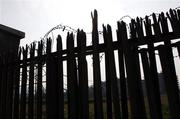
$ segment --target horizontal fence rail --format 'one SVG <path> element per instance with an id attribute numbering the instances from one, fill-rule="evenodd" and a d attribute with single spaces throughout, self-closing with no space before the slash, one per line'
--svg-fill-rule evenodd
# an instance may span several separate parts
<path id="1" fill-rule="evenodd" d="M 170 33 L 164 34 L 162 32 L 162 34 L 158 36 L 154 35 L 150 36 L 149 37 L 145 36 L 143 38 L 144 41 L 141 41 L 133 42 L 139 39 L 137 38 L 131 38 L 127 39 L 132 43 L 133 46 L 142 46 L 147 44 L 149 39 L 151 41 L 149 42 L 156 43 L 163 42 L 164 40 L 165 39 L 170 41 L 175 40 L 180 38 L 180 35 L 174 35 L 173 32 L 168 32 Z M 30 65 L 29 61 L 30 62 L 32 60 L 36 62 L 37 62 L 39 58 L 40 59 L 45 60 L 47 56 L 47 54 L 45 54 L 40 57 L 37 56 L 33 58 L 28 58 L 26 59 L 27 63 L 27 65 Z M 105 51 L 105 49 L 106 47 L 104 43 L 97 45 L 97 49 L 98 53 L 106 52 Z M 115 50 L 121 49 L 121 47 L 119 47 L 119 41 L 113 41 L 112 45 L 112 49 Z M 85 54 L 88 55 L 92 55 L 93 51 L 93 50 L 92 46 L 86 46 L 86 50 Z M 62 52 L 62 60 L 67 60 L 67 49 L 62 49 L 61 54 Z M 16 60 L 12 62 L 9 63 L 9 65 L 15 65 L 17 63 L 22 64 L 22 59 L 18 60 Z M 172 43 L 169 45 L 172 47 L 177 47 L 180 42 L 180 41 L 176 41 L 178 42 Z M 75 56 L 77 57 L 78 49 L 77 47 L 72 48 L 74 49 Z M 57 57 L 56 56 L 59 54 L 57 52 L 53 52 L 49 55 Z M 154 50 L 157 50 L 157 47 L 154 47 Z M 141 52 L 141 50 L 138 50 L 138 52 Z M 145 50 L 144 48 L 143 50 Z M 145 39 L 147 40 L 144 40 Z"/>
<path id="2" fill-rule="evenodd" d="M 1 53 L 0 58 L 0 118 L 7 119 L 80 119 L 105 119 L 152 118 L 174 118 L 180 118 L 180 108 L 179 87 L 176 67 L 174 57 L 175 52 L 180 56 L 180 27 L 180 9 L 173 10 L 171 9 L 165 16 L 163 12 L 157 16 L 153 13 L 151 18 L 146 16 L 145 19 L 140 18 L 132 19 L 129 25 L 129 30 L 127 30 L 127 24 L 122 21 L 118 22 L 116 31 L 117 41 L 113 41 L 112 29 L 110 25 L 103 25 L 103 43 L 99 44 L 98 23 L 98 15 L 96 9 L 92 15 L 92 21 L 93 25 L 92 32 L 92 46 L 86 46 L 86 33 L 82 30 L 77 30 L 76 39 L 73 33 L 68 33 L 66 39 L 66 49 L 62 49 L 63 45 L 61 35 L 57 36 L 56 51 L 52 52 L 53 45 L 51 38 L 47 39 L 46 44 L 42 41 L 30 45 L 19 49 L 18 56 L 11 53 Z M 165 94 L 161 94 L 162 82 L 165 88 Z M 161 66 L 163 78 L 160 75 L 158 64 Z M 89 55 L 92 59 L 92 65 L 88 57 Z M 90 87 L 90 80 L 94 81 Z M 158 47 L 156 43 L 161 43 Z M 164 109 L 167 105 L 167 110 Z M 142 81 L 142 74 L 144 77 Z"/>

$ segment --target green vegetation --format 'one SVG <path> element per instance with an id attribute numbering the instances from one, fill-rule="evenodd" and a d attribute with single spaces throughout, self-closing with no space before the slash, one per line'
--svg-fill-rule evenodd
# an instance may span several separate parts
<path id="1" fill-rule="evenodd" d="M 168 102 L 167 97 L 166 95 L 162 95 L 161 97 L 162 107 L 163 119 L 168 119 L 170 118 L 168 106 Z M 94 105 L 93 101 L 90 101 L 89 104 L 89 119 L 94 119 Z M 148 102 L 147 97 L 144 98 L 146 110 L 147 116 L 148 119 L 150 119 L 150 115 Z M 103 106 L 103 110 L 105 119 L 107 118 L 106 115 L 106 109 L 107 111 L 106 106 L 106 102 L 104 99 Z M 67 119 L 68 112 L 67 111 L 67 104 L 65 104 L 64 112 L 65 114 L 65 119 Z M 130 105 L 128 101 L 128 106 L 129 116 L 131 116 L 130 111 Z"/>

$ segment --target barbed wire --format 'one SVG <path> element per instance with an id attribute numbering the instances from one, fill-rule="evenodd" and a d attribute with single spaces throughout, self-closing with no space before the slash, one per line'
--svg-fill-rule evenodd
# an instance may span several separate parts
<path id="1" fill-rule="evenodd" d="M 44 49 L 43 47 L 44 50 L 46 48 L 45 44 L 46 46 L 46 40 L 51 32 L 52 36 L 52 41 L 53 43 L 54 39 L 53 31 L 58 29 L 62 29 L 62 31 L 72 32 L 73 33 L 78 33 L 76 32 L 78 31 L 73 28 L 67 25 L 60 24 L 56 26 L 51 29 L 45 34 L 43 38 L 40 39 L 45 43 L 43 43 L 44 47 L 43 45 Z M 133 19 L 130 15 L 125 15 L 121 17 L 118 21 L 122 21 L 126 18 Z M 153 13 L 143 18 L 140 19 L 145 20 L 146 17 L 150 17 L 154 15 L 152 14 L 154 14 L 158 17 L 160 14 L 161 13 Z M 103 33 L 103 31 L 98 31 L 98 34 L 102 35 Z M 92 32 L 86 32 L 86 34 L 92 34 Z M 179 9 L 180 7 L 180 6 L 177 7 L 173 9 Z M 128 24 L 126 24 L 127 28 L 130 29 Z M 100 58 L 104 57 L 102 56 L 104 55 L 100 56 Z M 45 55 L 45 50 L 43 52 Z M 35 41 L 36 43 L 38 42 L 36 41 Z M 91 43 L 92 45 L 92 42 Z"/>
<path id="2" fill-rule="evenodd" d="M 77 30 L 76 29 L 71 27 L 71 26 L 60 24 L 50 29 L 43 37 L 43 38 L 40 39 L 45 43 L 43 43 L 44 45 L 46 44 L 46 40 L 51 32 L 52 36 L 52 41 L 54 41 L 54 37 L 53 32 L 54 31 L 58 29 L 62 29 L 63 33 L 64 31 L 68 32 L 77 33 Z M 133 19 L 130 15 L 125 15 L 121 17 L 118 21 L 122 21 L 126 18 Z M 146 19 L 144 18 L 149 17 L 150 17 L 154 14 L 158 17 L 160 14 L 161 13 L 153 13 L 149 15 L 147 15 L 147 16 L 141 19 L 144 20 Z M 101 35 L 103 34 L 103 31 L 98 31 L 98 34 Z M 92 32 L 86 32 L 87 35 L 92 34 Z M 180 9 L 180 6 L 177 7 L 173 9 Z M 130 29 L 128 24 L 126 24 L 127 28 Z M 42 52 L 45 53 L 45 51 Z M 36 40 L 35 42 L 37 42 Z M 45 47 L 47 46 L 43 46 Z"/>
<path id="3" fill-rule="evenodd" d="M 62 31 L 73 32 L 73 33 L 77 33 L 77 30 L 67 25 L 60 24 L 52 28 L 44 35 L 43 39 L 44 39 L 48 38 L 49 34 L 55 30 L 60 29 L 62 29 Z M 121 17 L 118 21 L 122 21 L 126 18 L 132 19 L 134 18 L 129 15 L 125 15 Z M 99 34 L 103 34 L 103 32 L 102 31 L 98 31 Z M 151 14 L 146 17 L 150 17 L 154 14 L 153 13 Z M 157 16 L 161 13 L 154 13 L 156 16 Z M 86 32 L 86 34 L 92 34 L 92 32 Z M 180 9 L 180 6 L 177 7 L 173 9 Z M 145 19 L 145 17 L 143 18 L 141 19 Z"/>
<path id="4" fill-rule="evenodd" d="M 58 29 L 62 29 L 62 31 L 73 32 L 74 33 L 78 33 L 76 32 L 78 31 L 73 28 L 67 25 L 63 25 L 62 24 L 58 25 L 54 27 L 50 30 L 44 35 L 43 39 L 47 39 L 49 34 L 55 30 Z M 130 20 L 133 19 L 130 15 L 125 15 L 121 17 L 118 21 L 122 21 L 126 18 L 129 18 Z M 161 13 L 153 13 L 149 15 L 145 15 L 147 16 L 141 19 L 144 20 L 146 19 L 146 17 L 150 17 L 154 15 L 152 14 L 154 14 L 158 17 L 160 14 Z M 101 36 L 103 33 L 103 31 L 98 31 L 98 32 Z M 100 57 L 100 61 L 101 61 L 104 55 L 103 53 Z M 92 34 L 92 32 L 86 32 L 86 34 Z M 180 6 L 177 7 L 173 9 L 179 9 L 180 7 Z M 126 24 L 127 28 L 130 29 L 128 24 Z M 92 45 L 92 41 L 90 44 Z M 53 38 L 55 37 L 53 36 L 52 36 Z"/>
<path id="5" fill-rule="evenodd" d="M 123 19 L 128 18 L 131 20 L 132 19 L 133 19 L 130 15 L 126 15 L 122 17 L 117 21 L 123 21 Z"/>

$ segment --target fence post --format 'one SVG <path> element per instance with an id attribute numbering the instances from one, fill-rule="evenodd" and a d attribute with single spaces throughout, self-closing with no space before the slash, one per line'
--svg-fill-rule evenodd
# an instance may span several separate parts
<path id="1" fill-rule="evenodd" d="M 35 48 L 35 43 L 33 43 L 30 48 L 30 61 L 31 59 L 30 64 L 29 79 L 29 95 L 28 99 L 29 97 L 28 104 L 28 117 L 29 119 L 33 119 L 34 117 L 34 69 L 35 71 L 34 66 L 34 62 Z"/>
<path id="2" fill-rule="evenodd" d="M 79 84 L 79 119 L 88 119 L 89 117 L 89 106 L 88 89 L 88 76 L 86 56 L 85 54 L 86 50 L 86 35 L 84 31 L 79 31 L 78 29 L 77 38 L 78 55 L 78 68 Z"/>
<path id="3" fill-rule="evenodd" d="M 42 68 L 43 64 L 42 61 L 43 63 L 42 57 L 43 43 L 41 40 L 39 43 L 38 41 L 38 67 L 37 65 L 38 72 L 37 77 L 38 75 L 37 82 L 37 119 L 41 119 L 42 117 Z"/>
<path id="4" fill-rule="evenodd" d="M 58 74 L 57 72 L 58 76 L 57 83 L 58 84 L 59 92 L 58 91 L 59 95 L 58 96 L 59 103 L 58 107 L 59 105 L 58 109 L 59 107 L 59 113 L 58 111 L 59 115 L 59 119 L 63 119 L 64 117 L 64 88 L 63 84 L 64 86 L 63 81 L 63 67 L 62 52 L 62 39 L 60 35 L 58 35 L 57 42 L 57 50 L 58 54 L 57 59 L 58 66 L 57 64 L 58 68 L 57 66 L 58 70 Z"/>
<path id="5" fill-rule="evenodd" d="M 122 40 L 118 29 L 116 32 L 117 34 L 118 46 L 119 44 L 118 51 L 119 66 L 120 82 L 120 93 L 121 97 L 120 95 L 121 101 L 121 105 L 122 115 L 122 119 L 128 119 L 128 104 L 127 99 L 128 101 L 127 96 L 127 81 L 125 77 L 125 73 L 124 58 L 123 50 L 122 46 L 123 48 L 122 44 Z"/>
<path id="6" fill-rule="evenodd" d="M 94 10 L 94 17 L 93 14 L 91 14 L 93 27 L 92 33 L 92 37 L 93 53 L 93 74 L 94 90 L 94 101 L 95 115 L 95 119 L 103 119 L 103 112 L 102 95 L 101 79 L 100 70 L 100 64 L 98 48 L 97 47 L 99 43 L 98 26 L 98 15 L 96 10 Z"/>
<path id="7" fill-rule="evenodd" d="M 51 40 L 49 39 L 47 39 L 46 50 L 47 57 L 46 60 L 46 105 L 47 119 L 51 119 L 51 118 L 54 114 L 53 105 L 51 104 L 53 100 L 52 99 L 52 90 L 51 75 L 51 68 L 52 70 L 51 63 L 51 54 L 50 56 L 51 52 Z"/>
<path id="8" fill-rule="evenodd" d="M 27 77 L 27 58 L 28 48 L 27 45 L 25 49 L 24 47 L 22 53 L 23 51 L 23 62 L 22 66 L 23 64 L 22 68 L 22 72 L 21 85 L 21 95 L 20 110 L 20 119 L 25 119 L 26 117 L 26 91 Z"/>
<path id="9" fill-rule="evenodd" d="M 68 49 L 67 58 L 67 84 L 68 90 L 67 88 L 68 92 L 68 119 L 73 119 L 78 118 L 78 108 L 77 101 L 78 103 L 77 97 L 78 99 L 78 95 L 77 88 L 78 90 L 77 77 L 77 72 L 76 61 L 74 52 L 73 48 L 74 50 L 74 37 L 72 33 L 70 35 L 68 32 L 67 41 L 67 51 Z"/>
<path id="10" fill-rule="evenodd" d="M 111 89 L 112 85 L 112 80 L 110 76 L 110 72 L 108 71 L 110 71 L 109 66 L 110 68 L 109 62 L 109 58 L 108 54 L 109 56 L 108 51 L 109 49 L 106 48 L 105 51 L 105 62 L 106 76 L 106 97 L 107 111 L 107 119 L 112 119 L 113 117 L 112 101 L 112 87 Z M 103 30 L 104 43 L 107 45 L 107 32 L 105 28 Z"/>
<path id="11" fill-rule="evenodd" d="M 63 98 L 62 92 L 59 91 L 63 91 L 62 88 L 64 87 L 59 87 L 63 85 L 59 83 L 61 82 L 62 84 L 62 72 L 59 72 L 59 68 L 63 68 L 61 67 L 59 67 L 61 59 L 57 59 L 60 57 L 60 50 L 59 48 L 62 46 L 59 46 L 61 41 L 59 41 L 60 39 L 60 37 L 58 37 L 58 52 L 58 56 L 52 56 L 51 53 L 51 42 L 52 42 L 50 38 L 47 40 L 47 50 L 46 48 L 47 55 L 46 66 L 47 64 L 46 71 L 47 72 L 46 79 L 46 84 L 47 89 L 46 93 L 47 103 L 47 117 L 48 119 L 55 118 L 53 119 L 58 119 L 63 116 L 63 110 L 64 108 L 62 104 L 63 99 L 60 98 Z M 62 95 L 62 97 L 59 96 Z M 63 107 L 58 107 L 61 106 Z"/>

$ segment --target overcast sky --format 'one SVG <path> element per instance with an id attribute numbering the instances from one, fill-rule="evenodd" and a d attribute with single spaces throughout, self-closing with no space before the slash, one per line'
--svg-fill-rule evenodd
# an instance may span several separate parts
<path id="1" fill-rule="evenodd" d="M 143 17 L 152 13 L 153 11 L 158 13 L 162 11 L 166 12 L 170 8 L 177 8 L 180 4 L 180 0 L 0 0 L 0 23 L 23 31 L 27 34 L 25 40 L 22 40 L 22 44 L 34 42 L 32 41 L 36 40 L 40 40 L 40 37 L 42 37 L 53 27 L 59 24 L 64 24 L 76 29 L 78 28 L 82 28 L 89 33 L 91 30 L 91 17 L 90 13 L 95 9 L 97 9 L 99 13 L 99 24 L 101 27 L 102 23 L 108 23 L 112 25 L 115 30 L 116 23 L 121 17 L 125 15 L 129 15 L 132 17 L 140 16 Z"/>

